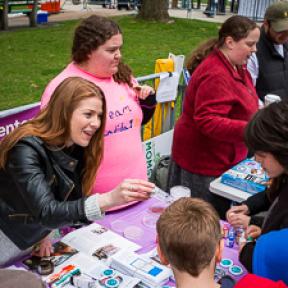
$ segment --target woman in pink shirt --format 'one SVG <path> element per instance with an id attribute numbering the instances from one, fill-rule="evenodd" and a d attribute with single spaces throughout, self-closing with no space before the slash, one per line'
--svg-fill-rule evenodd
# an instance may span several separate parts
<path id="1" fill-rule="evenodd" d="M 42 96 L 41 103 L 42 108 L 46 105 L 55 89 L 62 81 L 68 77 L 76 76 L 84 78 L 94 83 L 101 88 L 105 95 L 107 106 L 107 119 L 105 128 L 104 149 L 104 156 L 101 164 L 99 168 L 93 190 L 93 193 L 105 193 L 113 189 L 126 178 L 130 179 L 134 178 L 147 180 L 145 156 L 142 150 L 141 132 L 141 125 L 148 121 L 152 117 L 156 103 L 154 91 L 150 86 L 139 86 L 137 82 L 133 77 L 129 67 L 121 62 L 121 49 L 123 42 L 122 34 L 119 26 L 113 21 L 107 18 L 93 15 L 82 21 L 75 31 L 72 49 L 72 62 L 57 76 L 48 84 Z"/>

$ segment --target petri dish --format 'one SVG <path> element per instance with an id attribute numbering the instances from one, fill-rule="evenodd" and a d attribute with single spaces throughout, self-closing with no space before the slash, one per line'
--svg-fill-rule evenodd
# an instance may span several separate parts
<path id="1" fill-rule="evenodd" d="M 149 228 L 153 228 L 153 230 L 156 226 L 157 221 L 160 215 L 161 214 L 152 213 L 148 213 L 150 214 L 145 214 L 142 219 L 142 221 L 143 225 Z"/>
<path id="2" fill-rule="evenodd" d="M 110 223 L 110 225 L 111 229 L 115 232 L 122 235 L 124 231 L 127 226 L 127 222 L 123 220 L 116 220 Z"/>
<path id="3" fill-rule="evenodd" d="M 167 205 L 163 204 L 156 204 L 152 205 L 146 210 L 150 213 L 155 214 L 159 214 L 159 215 L 166 209 Z"/>
<path id="4" fill-rule="evenodd" d="M 220 263 L 220 265 L 224 268 L 228 268 L 232 266 L 233 266 L 233 262 L 232 260 L 227 258 L 223 258 Z"/>
<path id="5" fill-rule="evenodd" d="M 141 227 L 135 226 L 129 226 L 126 228 L 125 229 L 123 233 L 124 237 L 131 240 L 137 240 L 141 239 L 144 233 L 143 229 L 139 228 Z"/>
<path id="6" fill-rule="evenodd" d="M 239 266 L 238 265 L 234 265 L 234 266 L 229 267 L 229 272 L 233 275 L 238 276 L 243 274 L 243 269 Z"/>

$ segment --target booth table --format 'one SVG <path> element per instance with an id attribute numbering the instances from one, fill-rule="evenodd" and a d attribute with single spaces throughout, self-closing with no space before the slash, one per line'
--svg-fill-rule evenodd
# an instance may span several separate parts
<path id="1" fill-rule="evenodd" d="M 148 216 L 152 213 L 149 208 L 154 207 L 165 207 L 169 204 L 153 197 L 146 201 L 137 203 L 124 208 L 119 210 L 108 212 L 102 220 L 97 221 L 97 223 L 119 234 L 124 237 L 123 233 L 115 223 L 124 223 L 123 230 L 124 232 L 127 227 L 136 227 L 143 231 L 142 235 L 136 239 L 128 239 L 138 244 L 142 247 L 142 248 L 136 252 L 140 254 L 146 253 L 152 250 L 156 247 L 156 230 L 155 228 L 156 220 L 160 214 L 154 214 L 155 218 L 155 222 L 148 226 L 143 224 L 143 219 L 147 219 L 147 214 Z M 243 270 L 243 274 L 239 276 L 230 275 L 227 268 L 222 268 L 226 274 L 231 276 L 237 281 L 243 277 L 247 272 L 243 266 L 239 263 L 238 258 L 238 247 L 236 246 L 232 248 L 225 247 L 223 255 L 222 254 L 223 258 L 227 258 L 232 260 L 234 264 L 241 266 Z M 22 262 L 14 263 L 14 267 L 22 267 Z M 169 281 L 168 285 L 175 286 L 175 284 L 173 281 Z"/>

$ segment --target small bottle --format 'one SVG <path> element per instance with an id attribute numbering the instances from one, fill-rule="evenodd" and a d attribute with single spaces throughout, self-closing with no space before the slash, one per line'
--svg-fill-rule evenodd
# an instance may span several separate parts
<path id="1" fill-rule="evenodd" d="M 236 244 L 239 245 L 240 243 L 240 241 L 241 237 L 243 241 L 243 237 L 245 240 L 245 232 L 242 226 L 241 226 L 237 228 L 235 232 L 236 232 L 235 235 L 236 233 L 235 237 L 236 235 L 235 239 L 236 237 Z"/>
<path id="2" fill-rule="evenodd" d="M 226 245 L 227 247 L 232 248 L 234 247 L 235 237 L 234 228 L 232 227 L 230 227 L 228 234 L 228 238 L 226 240 Z"/>
<path id="3" fill-rule="evenodd" d="M 228 237 L 229 229 L 229 225 L 228 224 L 224 224 L 223 227 L 223 235 L 226 240 Z"/>

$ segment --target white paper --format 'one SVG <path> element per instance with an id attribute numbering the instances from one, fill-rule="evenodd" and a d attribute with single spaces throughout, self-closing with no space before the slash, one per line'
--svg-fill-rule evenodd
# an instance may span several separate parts
<path id="1" fill-rule="evenodd" d="M 63 237 L 61 241 L 83 253 L 94 258 L 99 261 L 106 262 L 109 266 L 109 261 L 112 255 L 116 254 L 123 250 L 135 251 L 140 250 L 141 246 L 115 233 L 96 223 L 71 232 Z"/>
<path id="2" fill-rule="evenodd" d="M 158 88 L 156 92 L 156 99 L 158 103 L 168 102 L 173 101 L 177 98 L 178 87 L 180 75 L 178 72 L 174 72 L 170 73 L 167 72 L 160 75 L 160 82 Z"/>
<path id="3" fill-rule="evenodd" d="M 179 72 L 177 73 L 181 74 L 183 68 L 185 57 L 184 55 L 174 55 L 173 53 L 169 53 L 169 54 L 168 58 L 173 60 L 174 64 L 174 72 Z"/>

